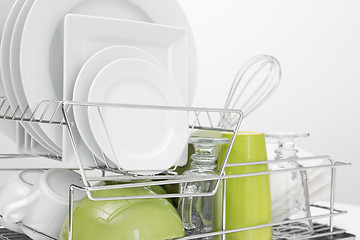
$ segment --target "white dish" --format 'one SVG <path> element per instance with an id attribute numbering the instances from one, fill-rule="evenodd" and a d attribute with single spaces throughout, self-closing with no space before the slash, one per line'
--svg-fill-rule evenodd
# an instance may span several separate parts
<path id="1" fill-rule="evenodd" d="M 136 171 L 140 174 L 153 174 L 158 171 L 168 169 L 178 161 L 187 143 L 188 137 L 188 122 L 186 113 L 178 111 L 167 111 L 143 110 L 127 108 L 101 108 L 101 118 L 97 108 L 89 107 L 88 114 L 90 126 L 97 143 L 106 155 L 122 169 L 130 171 Z M 167 72 L 155 65 L 141 59 L 122 59 L 109 64 L 98 73 L 90 89 L 88 101 L 93 102 L 156 105 L 185 106 L 185 104 L 179 91 Z"/>
<path id="2" fill-rule="evenodd" d="M 35 229 L 51 237 L 51 239 L 59 239 L 62 226 L 68 213 L 69 205 L 69 189 L 71 185 L 83 187 L 84 185 L 79 174 L 73 171 L 65 169 L 52 169 L 43 172 L 37 181 L 26 196 L 20 200 L 15 200 L 4 208 L 3 215 L 5 220 L 13 223 L 22 221 L 21 222 L 28 227 L 20 226 L 24 233 L 28 235 L 31 239 L 40 240 L 50 239 L 49 237 L 45 237 L 36 233 L 29 228 Z M 74 204 L 75 204 L 84 197 L 87 193 L 81 192 L 74 195 Z"/>
<path id="3" fill-rule="evenodd" d="M 63 44 L 63 20 L 65 15 L 70 13 L 126 19 L 151 22 L 181 27 L 190 28 L 181 8 L 175 0 L 134 0 L 130 1 L 120 0 L 116 1 L 112 0 L 36 0 L 31 9 L 27 17 L 21 41 L 20 54 L 20 65 L 24 95 L 31 110 L 34 110 L 38 102 L 45 99 L 58 100 L 62 99 L 62 94 Z M 189 59 L 190 77 L 191 75 L 189 90 L 194 91 L 196 80 L 196 55 L 193 39 L 190 35 L 190 54 Z M 58 137 L 58 128 L 48 129 L 44 125 L 39 125 L 46 134 L 60 148 Z M 44 14 L 45 11 L 52 14 Z M 33 90 L 36 85 L 36 91 Z"/>
<path id="4" fill-rule="evenodd" d="M 0 203 L 0 213 L 3 217 L 5 208 L 13 203 L 13 202 L 20 201 L 26 198 L 28 194 L 32 191 L 33 186 L 39 179 L 42 172 L 41 170 L 25 170 L 5 181 L 0 187 L 0 196 L 1 194 Z M 4 227 L 16 232 L 23 233 L 19 225 L 12 222 L 7 222 L 4 218 L 0 218 L 0 224 Z"/>
<path id="5" fill-rule="evenodd" d="M 20 154 L 24 154 L 26 153 L 25 148 L 25 131 L 21 124 L 17 122 L 16 125 L 16 137 L 17 149 Z"/>
<path id="6" fill-rule="evenodd" d="M 30 147 L 30 148 L 33 154 L 38 155 L 43 155 L 41 156 L 48 155 L 54 155 L 54 153 L 47 151 L 49 150 L 45 148 L 40 144 L 33 138 L 31 136 Z"/>
<path id="7" fill-rule="evenodd" d="M 8 17 L 14 4 L 15 4 L 15 0 L 0 0 L 0 38 L 1 39 L 3 33 L 4 27 L 6 23 Z M 3 87 L 0 80 L 0 92 L 1 96 L 4 96 L 4 92 Z M 1 40 L 0 40 L 0 44 L 1 44 Z M 0 75 L 0 79 L 1 81 L 1 77 Z M 0 70 L 1 72 L 1 67 Z"/>
<path id="8" fill-rule="evenodd" d="M 5 140 L 9 140 L 13 142 L 16 142 L 16 125 L 14 121 L 0 121 L 0 126 L 1 136 L 4 136 L 8 139 L 2 139 Z M 10 108 L 10 104 L 9 103 L 6 99 L 2 97 L 0 100 L 1 109 L 0 110 L 0 114 L 2 115 L 7 114 L 5 115 L 10 116 L 14 113 L 13 112 Z M 5 96 L 5 94 L 0 95 L 3 96 Z M 1 66 L 0 69 L 1 71 Z"/>
<path id="9" fill-rule="evenodd" d="M 87 102 L 90 88 L 97 74 L 108 64 L 122 58 L 139 58 L 150 62 L 165 70 L 164 66 L 154 57 L 148 53 L 138 48 L 127 46 L 112 46 L 95 53 L 85 64 L 81 63 L 79 64 L 84 66 L 72 76 L 67 73 L 67 60 L 65 63 L 64 82 L 73 82 L 73 79 L 77 77 L 75 84 L 73 95 L 73 101 L 80 102 Z M 97 144 L 91 131 L 87 114 L 87 109 L 85 108 L 74 107 L 74 116 L 78 131 L 79 131 L 80 135 L 87 146 L 98 159 L 103 159 L 101 150 Z M 66 46 L 65 48 L 65 60 L 73 54 L 68 53 Z"/>
<path id="10" fill-rule="evenodd" d="M 4 86 L 10 103 L 14 110 L 18 105 L 23 112 L 26 109 L 28 104 L 24 96 L 24 92 L 21 83 L 21 79 L 22 77 L 20 73 L 19 63 L 20 61 L 20 44 L 22 33 L 26 18 L 28 14 L 33 3 L 33 0 L 26 0 L 17 16 L 16 20 L 13 26 L 5 26 L 8 28 L 13 29 L 10 42 L 9 44 L 10 46 L 9 56 L 10 78 L 7 78 L 4 82 Z M 42 129 L 51 129 L 49 130 L 57 129 L 57 127 L 52 126 L 45 124 L 30 124 L 23 122 L 21 123 L 27 132 L 42 145 L 51 152 L 57 154 L 61 154 L 61 149 L 51 140 L 54 138 L 49 138 Z M 39 89 L 37 87 L 33 87 L 32 91 L 36 93 Z M 57 135 L 56 138 L 61 140 L 61 135 Z M 25 116 L 26 117 L 30 117 L 30 112 Z M 19 1 L 20 5 L 23 1 Z M 36 117 L 40 117 L 39 113 Z"/>
<path id="11" fill-rule="evenodd" d="M 149 53 L 159 60 L 166 68 L 174 80 L 176 85 L 182 94 L 186 102 L 187 100 L 187 82 L 183 79 L 187 79 L 188 59 L 188 41 L 186 29 L 175 27 L 136 21 L 99 17 L 69 14 L 65 18 L 64 29 L 64 99 L 67 100 L 71 99 L 74 85 L 75 77 L 86 60 L 87 60 L 95 53 L 104 48 L 116 45 L 126 45 L 136 47 Z"/>
<path id="12" fill-rule="evenodd" d="M 31 136 L 27 133 L 25 133 L 25 152 L 28 154 L 32 154 L 33 152 L 31 148 Z"/>
<path id="13" fill-rule="evenodd" d="M 15 2 L 15 0 L 0 0 L 0 43 L 1 45 L 1 40 L 5 24 L 7 20 L 9 14 Z M 16 125 L 14 122 L 10 121 L 2 121 L 1 125 L 0 126 L 0 131 L 10 140 L 14 142 L 16 142 L 16 134 L 14 134 L 16 131 Z M 0 96 L 4 97 L 5 95 L 4 89 L 1 80 L 1 73 L 0 76 Z M 0 65 L 0 72 L 2 71 Z"/>
<path id="14" fill-rule="evenodd" d="M 15 0 L 0 0 L 0 34 L 0 38 L 2 34 L 2 30 L 4 27 L 5 23 L 7 19 L 8 14 L 9 14 L 12 7 L 15 2 Z"/>
<path id="15" fill-rule="evenodd" d="M 13 83 L 11 75 L 10 54 L 10 50 L 12 43 L 12 38 L 20 38 L 15 36 L 14 36 L 13 32 L 15 28 L 22 30 L 20 26 L 19 27 L 21 20 L 17 21 L 18 17 L 21 13 L 26 16 L 29 7 L 23 9 L 24 4 L 26 0 L 17 0 L 13 6 L 5 24 L 1 43 L 1 55 L 0 60 L 2 80 L 2 85 L 4 88 L 5 94 L 12 109 L 16 109 L 19 103 L 18 103 L 15 92 L 13 87 Z M 54 151 L 45 141 L 41 139 L 33 129 L 31 125 L 26 123 L 21 123 L 26 130 L 42 145 L 46 147 L 50 152 Z M 1 125 L 9 131 L 14 123 L 11 121 L 6 121 Z M 17 28 L 16 23 L 18 23 Z M 24 19 L 24 17 L 21 18 Z"/>

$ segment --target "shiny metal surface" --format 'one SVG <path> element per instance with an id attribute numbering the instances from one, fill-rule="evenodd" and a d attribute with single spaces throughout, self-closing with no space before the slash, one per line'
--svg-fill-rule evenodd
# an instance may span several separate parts
<path id="1" fill-rule="evenodd" d="M 78 142 L 73 133 L 76 127 L 74 120 L 69 113 L 73 107 L 122 108 L 151 109 L 155 111 L 186 111 L 189 116 L 189 132 L 197 129 L 215 131 L 223 131 L 235 133 L 239 130 L 243 115 L 240 110 L 232 110 L 208 108 L 193 108 L 115 104 L 93 103 L 64 102 L 42 101 L 32 114 L 27 109 L 21 114 L 18 109 L 11 111 L 6 103 L 6 98 L 0 98 L 0 118 L 10 120 L 30 122 L 34 124 L 42 123 L 63 126 L 67 127 L 74 150 L 78 167 L 86 187 L 71 186 L 69 190 L 69 240 L 72 239 L 73 208 L 74 208 L 73 196 L 76 191 L 84 191 L 91 200 L 95 201 L 152 198 L 169 198 L 211 196 L 215 194 L 220 183 L 225 184 L 226 179 L 271 174 L 276 174 L 288 171 L 298 171 L 302 170 L 307 171 L 311 169 L 322 168 L 332 170 L 331 179 L 330 206 L 322 206 L 312 205 L 313 208 L 323 209 L 325 212 L 322 214 L 303 219 L 296 219 L 291 222 L 301 221 L 309 219 L 314 220 L 322 218 L 329 218 L 329 226 L 321 225 L 311 238 L 314 239 L 330 239 L 323 237 L 335 236 L 331 239 L 354 239 L 350 234 L 346 234 L 345 230 L 338 229 L 333 226 L 332 218 L 347 212 L 334 209 L 335 195 L 335 169 L 342 166 L 346 166 L 350 165 L 349 163 L 333 161 L 329 156 L 318 156 L 292 159 L 295 161 L 311 161 L 319 159 L 327 159 L 326 163 L 320 164 L 316 164 L 306 167 L 302 167 L 234 175 L 224 175 L 224 171 L 226 167 L 242 166 L 261 164 L 275 164 L 285 160 L 273 160 L 250 163 L 232 164 L 227 164 L 227 158 L 229 157 L 235 137 L 232 139 L 219 175 L 202 177 L 198 176 L 191 176 L 177 175 L 175 171 L 176 165 L 173 169 L 165 170 L 161 174 L 146 176 L 142 176 L 131 173 L 119 167 L 113 168 L 106 164 L 106 159 L 102 161 L 98 159 L 94 158 L 94 167 L 90 167 L 83 164 L 78 148 Z M 144 186 L 176 184 L 188 182 L 211 181 L 217 181 L 216 187 L 210 191 L 205 193 L 189 194 L 170 194 L 138 196 L 122 196 L 102 198 L 96 198 L 91 195 L 93 191 Z M 289 222 L 288 221 L 277 223 L 272 223 L 238 229 L 229 230 L 210 233 L 184 237 L 179 239 L 197 239 L 202 237 L 219 235 L 223 236 L 228 233 L 243 231 L 282 224 Z M 214 125 L 225 113 L 231 113 L 238 116 L 236 126 L 231 128 L 220 128 Z M 0 229 L 0 239 L 30 239 L 23 235 L 13 233 L 5 229 Z M 96 181 L 127 181 L 135 180 L 138 182 L 128 184 L 103 186 L 101 187 L 93 186 Z M 20 157 L 30 157 L 27 155 L 4 155 L 0 157 L 4 161 Z M 98 176 L 88 175 L 94 171 L 99 172 Z M 60 161 L 62 156 L 46 156 L 50 158 L 57 157 Z M 21 166 L 17 166 L 16 170 L 22 170 Z M 33 228 L 29 230 L 37 232 Z"/>

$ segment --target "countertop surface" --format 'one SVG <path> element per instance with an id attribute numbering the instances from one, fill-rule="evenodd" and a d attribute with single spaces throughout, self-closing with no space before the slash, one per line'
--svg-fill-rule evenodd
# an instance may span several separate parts
<path id="1" fill-rule="evenodd" d="M 356 235 L 358 237 L 355 239 L 360 239 L 360 205 L 354 205 L 339 203 L 336 202 L 334 206 L 336 210 L 342 210 L 347 211 L 347 214 L 334 217 L 334 225 L 338 228 L 345 229 L 349 233 Z M 328 224 L 328 219 L 324 219 L 320 220 L 315 220 L 320 223 L 324 223 Z"/>

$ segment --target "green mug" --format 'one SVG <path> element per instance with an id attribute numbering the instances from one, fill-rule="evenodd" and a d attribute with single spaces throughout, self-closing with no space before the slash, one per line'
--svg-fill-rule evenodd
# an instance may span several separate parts
<path id="1" fill-rule="evenodd" d="M 254 176 L 226 179 L 226 230 L 249 227 L 257 225 L 266 224 L 271 222 L 271 203 L 269 175 Z M 263 133 L 249 132 L 238 132 L 227 163 L 243 163 L 267 160 L 265 137 Z M 266 227 L 257 229 L 238 232 L 225 235 L 227 240 L 268 240 L 272 239 L 272 227 Z M 268 164 L 262 164 L 260 165 L 253 165 L 237 167 L 226 167 L 225 171 L 226 175 L 230 175 L 259 172 L 268 171 Z M 220 169 L 225 157 L 229 144 L 222 145 L 222 147 L 217 169 Z M 232 140 L 233 133 L 223 133 L 221 136 Z"/>

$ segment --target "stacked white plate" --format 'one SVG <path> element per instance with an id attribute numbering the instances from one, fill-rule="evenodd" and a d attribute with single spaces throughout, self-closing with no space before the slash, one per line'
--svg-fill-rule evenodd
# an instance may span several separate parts
<path id="1" fill-rule="evenodd" d="M 4 26 L 14 2 L 14 0 L 0 0 L 0 45 L 1 43 L 1 39 L 3 32 Z M 13 142 L 11 143 L 16 142 L 16 124 L 15 122 L 7 121 L 3 121 L 0 125 L 0 131 L 3 135 L 7 137 L 8 141 Z M 4 89 L 0 80 L 0 95 L 1 97 L 5 97 Z M 0 73 L 1 71 L 1 66 L 0 68 Z M 0 74 L 0 78 L 1 80 L 1 76 Z"/>
<path id="2" fill-rule="evenodd" d="M 72 100 L 84 102 L 102 102 L 183 106 L 190 106 L 194 97 L 197 70 L 195 46 L 188 22 L 176 0 L 116 0 L 0 0 L 0 30 L 3 34 L 1 39 L 0 58 L 1 83 L 0 90 L 4 89 L 4 93 L 13 109 L 34 111 L 41 100 Z M 186 145 L 187 137 L 187 116 L 178 112 L 150 112 L 135 113 L 129 110 L 121 113 L 106 109 L 102 115 L 94 108 L 76 108 L 73 112 L 77 128 L 74 132 L 82 158 L 87 160 L 84 165 L 94 165 L 91 154 L 103 161 L 104 156 L 111 160 L 111 166 L 133 171 L 148 171 L 163 170 L 177 163 Z M 62 155 L 64 166 L 77 167 L 72 147 L 66 129 L 48 124 L 32 124 L 22 122 L 17 134 L 20 149 L 24 152 L 57 154 Z"/>

